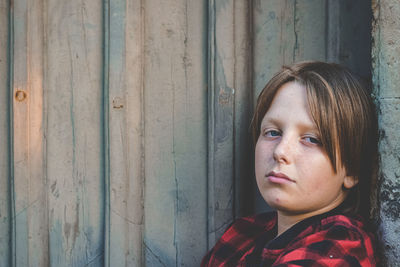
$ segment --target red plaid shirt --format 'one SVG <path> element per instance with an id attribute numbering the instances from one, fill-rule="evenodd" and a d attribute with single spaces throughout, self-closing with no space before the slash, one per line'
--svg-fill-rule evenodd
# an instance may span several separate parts
<path id="1" fill-rule="evenodd" d="M 372 241 L 372 236 L 364 228 L 363 223 L 359 220 L 331 212 L 308 218 L 298 223 L 277 237 L 277 212 L 272 212 L 239 219 L 232 224 L 213 248 L 203 259 L 201 266 L 273 266 L 277 267 L 292 266 L 328 267 L 363 266 L 376 266 Z"/>

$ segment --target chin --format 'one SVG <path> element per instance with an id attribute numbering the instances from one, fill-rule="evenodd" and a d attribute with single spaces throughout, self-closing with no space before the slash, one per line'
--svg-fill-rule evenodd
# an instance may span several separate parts
<path id="1" fill-rule="evenodd" d="M 284 203 L 284 202 L 281 198 L 277 197 L 267 196 L 269 197 L 264 197 L 264 199 L 269 206 L 274 209 L 281 210 L 286 210 Z"/>

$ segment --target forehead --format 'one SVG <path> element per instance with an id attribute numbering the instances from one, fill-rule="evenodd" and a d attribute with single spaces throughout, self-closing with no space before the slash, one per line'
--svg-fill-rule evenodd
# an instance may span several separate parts
<path id="1" fill-rule="evenodd" d="M 304 126 L 311 127 L 315 128 L 315 124 L 312 119 L 310 115 L 307 99 L 306 87 L 296 82 L 288 82 L 279 88 L 277 92 L 273 98 L 272 102 L 265 115 L 261 123 L 262 125 L 269 122 L 280 123 L 286 122 L 290 122 Z"/>

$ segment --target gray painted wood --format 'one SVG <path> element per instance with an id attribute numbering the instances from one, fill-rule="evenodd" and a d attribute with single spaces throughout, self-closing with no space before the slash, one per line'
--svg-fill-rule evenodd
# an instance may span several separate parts
<path id="1" fill-rule="evenodd" d="M 318 0 L 286 0 L 284 1 L 277 0 L 273 1 L 255 1 L 254 6 L 254 67 L 255 71 L 254 76 L 254 97 L 256 98 L 272 75 L 278 71 L 282 65 L 304 60 L 325 60 L 326 52 L 325 38 L 326 34 L 326 2 Z"/>
<path id="2" fill-rule="evenodd" d="M 209 247 L 211 247 L 222 234 L 227 226 L 231 223 L 234 217 L 234 140 L 234 116 L 233 112 L 234 106 L 234 70 L 235 62 L 234 47 L 234 6 L 233 1 L 216 1 L 210 0 L 209 5 L 209 68 L 209 145 L 208 204 L 208 229 Z"/>
<path id="3" fill-rule="evenodd" d="M 13 62 L 13 74 L 12 81 L 13 93 L 13 177 L 12 184 L 13 196 L 11 205 L 13 219 L 12 252 L 13 264 L 20 266 L 44 266 L 48 264 L 47 235 L 48 237 L 46 194 L 43 158 L 44 149 L 43 126 L 43 52 L 43 22 L 41 1 L 21 1 L 13 3 L 13 18 L 12 39 L 14 47 L 12 56 Z"/>
<path id="4" fill-rule="evenodd" d="M 260 92 L 275 72 L 279 69 L 282 64 L 288 64 L 293 62 L 293 52 L 297 48 L 296 43 L 294 29 L 294 1 L 284 1 L 277 0 L 273 1 L 255 1 L 253 8 L 254 24 L 254 45 L 254 72 L 253 76 L 254 82 L 254 100 L 255 102 Z"/>
<path id="5" fill-rule="evenodd" d="M 206 166 L 207 158 L 206 89 L 205 48 L 206 16 L 205 3 L 200 1 L 146 1 L 144 6 L 145 14 L 145 52 L 144 71 L 145 143 L 145 196 L 144 201 L 145 223 L 144 241 L 146 266 L 194 266 L 199 264 L 202 256 L 206 253 L 207 219 L 207 192 L 206 187 L 207 181 Z"/>
<path id="6" fill-rule="evenodd" d="M 334 62 L 339 63 L 339 57 L 341 41 L 340 38 L 340 29 L 341 31 L 340 22 L 340 3 L 344 1 L 330 0 L 326 0 L 327 6 L 326 5 L 327 10 L 326 17 L 326 25 L 328 33 L 326 36 L 326 60 L 330 62 Z M 351 25 L 345 25 L 349 27 Z"/>
<path id="7" fill-rule="evenodd" d="M 143 202 L 143 169 L 144 165 L 143 144 L 144 131 L 143 124 L 143 75 L 142 71 L 143 61 L 143 13 L 141 0 L 121 1 L 110 1 L 109 18 L 110 23 L 109 34 L 109 46 L 107 50 L 110 59 L 108 72 L 109 78 L 108 118 L 109 144 L 107 151 L 109 151 L 110 179 L 109 189 L 110 199 L 109 207 L 110 211 L 109 226 L 109 246 L 106 252 L 109 257 L 106 266 L 140 266 L 142 262 L 142 239 L 144 223 Z"/>
<path id="8" fill-rule="evenodd" d="M 371 23 L 372 19 L 371 2 L 362 0 L 347 1 L 345 0 L 327 0 L 327 32 L 326 36 L 327 48 L 327 60 L 331 62 L 336 62 L 348 66 L 349 68 L 368 80 L 370 80 L 371 72 L 371 42 L 365 40 L 371 40 Z"/>
<path id="9" fill-rule="evenodd" d="M 236 218 L 254 213 L 254 203 L 253 198 L 249 197 L 254 195 L 253 184 L 255 181 L 253 178 L 254 165 L 252 160 L 253 148 L 253 144 L 250 131 L 250 123 L 253 109 L 252 71 L 253 70 L 252 45 L 252 5 L 251 1 L 234 1 L 234 24 L 233 29 L 235 47 L 234 52 L 235 61 L 233 69 L 234 75 L 234 127 L 234 177 L 235 185 L 234 214 Z"/>
<path id="10" fill-rule="evenodd" d="M 102 133 L 102 26 L 102 2 L 90 1 L 55 1 L 49 0 L 46 6 L 46 23 L 47 27 L 46 58 L 46 136 L 47 142 L 46 161 L 48 195 L 49 227 L 49 258 L 51 266 L 99 266 L 103 264 L 104 238 L 104 167 L 102 163 L 103 154 Z"/>
<path id="11" fill-rule="evenodd" d="M 339 34 L 340 45 L 338 57 L 338 62 L 347 66 L 354 71 L 367 80 L 371 80 L 371 43 L 372 45 L 371 29 L 372 16 L 371 1 L 358 0 L 352 1 L 340 0 L 339 3 Z M 371 40 L 370 42 L 365 40 Z"/>
<path id="12" fill-rule="evenodd" d="M 212 247 L 233 219 L 245 213 L 244 209 L 249 202 L 245 195 L 251 187 L 252 183 L 252 167 L 249 155 L 251 147 L 248 131 L 252 104 L 251 99 L 250 80 L 251 49 L 249 41 L 250 33 L 250 7 L 248 1 L 209 1 L 209 37 L 208 42 L 209 48 L 209 112 L 209 130 L 208 187 L 208 246 Z"/>
<path id="13" fill-rule="evenodd" d="M 298 0 L 294 2 L 293 13 L 294 23 L 293 27 L 295 41 L 293 55 L 293 61 L 310 60 L 326 60 L 326 37 L 329 33 L 327 31 L 326 20 L 328 11 L 326 9 L 326 0 Z"/>
<path id="14" fill-rule="evenodd" d="M 11 265 L 11 249 L 10 242 L 11 234 L 10 230 L 11 216 L 9 203 L 10 197 L 9 185 L 10 177 L 10 161 L 9 138 L 9 132 L 10 128 L 9 123 L 9 113 L 8 111 L 9 105 L 8 66 L 9 62 L 8 45 L 8 34 L 9 10 L 8 1 L 0 1 L 0 267 L 6 267 Z"/>

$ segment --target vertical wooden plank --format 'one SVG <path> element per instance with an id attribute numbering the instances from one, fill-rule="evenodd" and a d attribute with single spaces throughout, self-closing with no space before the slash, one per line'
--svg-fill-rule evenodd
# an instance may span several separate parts
<path id="1" fill-rule="evenodd" d="M 262 1 L 259 0 L 254 2 L 253 8 L 254 24 L 254 72 L 253 81 L 254 103 L 263 87 L 281 67 L 283 65 L 303 60 L 325 60 L 326 56 L 326 7 L 326 1 L 314 0 L 282 0 Z M 269 209 L 256 188 L 255 207 L 256 211 L 260 212 Z"/>
<path id="2" fill-rule="evenodd" d="M 339 63 L 345 65 L 358 74 L 367 79 L 370 79 L 371 73 L 371 32 L 372 10 L 370 1 L 356 0 L 352 1 L 340 0 L 327 0 L 327 31 L 326 36 L 327 46 L 326 50 L 327 56 L 327 61 Z"/>
<path id="3" fill-rule="evenodd" d="M 145 1 L 145 46 L 144 81 L 145 125 L 145 226 L 144 238 L 146 266 L 198 266 L 202 257 L 206 251 L 207 224 L 206 219 L 207 192 L 206 188 L 207 152 L 206 96 L 205 45 L 205 1 L 185 1 Z"/>
<path id="4" fill-rule="evenodd" d="M 251 12 L 248 1 L 209 1 L 209 123 L 208 200 L 208 246 L 212 247 L 234 218 L 244 213 L 246 191 L 253 182 L 248 178 L 252 168 L 250 158 L 251 148 L 248 129 L 250 119 L 251 101 L 251 92 L 248 87 L 250 81 L 249 70 L 251 50 L 249 45 L 250 13 Z"/>
<path id="5" fill-rule="evenodd" d="M 350 1 L 340 0 L 340 52 L 339 57 L 340 63 L 347 66 L 365 78 L 370 79 L 371 75 L 371 45 L 372 41 L 371 30 L 372 12 L 371 5 L 371 1 L 366 1 L 360 0 Z M 357 17 L 353 15 L 357 13 Z"/>
<path id="6" fill-rule="evenodd" d="M 356 0 L 352 1 L 340 0 L 339 3 L 340 12 L 339 23 L 340 31 L 339 35 L 340 45 L 338 57 L 338 62 L 345 65 L 360 75 L 370 81 L 371 73 L 371 45 L 372 41 L 371 30 L 372 12 L 371 5 L 371 1 Z M 357 13 L 357 17 L 353 15 Z"/>
<path id="7" fill-rule="evenodd" d="M 27 43 L 27 5 L 26 1 L 20 1 L 12 6 L 13 22 L 12 32 L 13 46 L 12 59 L 13 69 L 12 86 L 13 120 L 13 140 L 19 140 L 17 144 L 13 141 L 13 176 L 11 181 L 12 199 L 12 215 L 13 219 L 12 232 L 12 250 L 13 265 L 29 265 L 28 219 L 26 212 L 30 202 L 29 187 L 25 185 L 29 184 L 29 163 L 26 149 L 29 137 L 25 135 L 28 131 L 28 101 L 23 97 L 27 95 L 27 53 L 26 49 Z M 21 101 L 16 102 L 14 97 L 18 89 L 21 93 Z"/>
<path id="8" fill-rule="evenodd" d="M 142 75 L 143 41 L 142 0 L 120 0 L 110 2 L 109 76 L 109 130 L 110 190 L 110 229 L 109 262 L 110 266 L 140 266 L 142 262 L 143 199 L 142 189 L 143 173 L 142 168 L 144 164 L 142 139 L 144 130 L 142 120 L 143 114 Z"/>
<path id="9" fill-rule="evenodd" d="M 176 244 L 178 250 L 176 266 L 199 266 L 202 258 L 207 250 L 207 121 L 207 88 L 206 55 L 207 43 L 206 39 L 207 33 L 207 14 L 206 1 L 191 0 L 182 2 L 182 16 L 176 28 L 176 36 L 171 39 L 177 42 L 171 44 L 171 48 L 176 50 L 173 56 L 173 70 L 170 82 L 175 86 L 173 106 L 174 110 L 173 149 L 172 153 L 175 162 L 175 206 L 176 222 L 174 223 Z"/>
<path id="10" fill-rule="evenodd" d="M 326 61 L 331 62 L 339 63 L 340 45 L 340 20 L 341 16 L 340 9 L 340 1 L 334 0 L 326 0 L 327 4 L 326 8 L 327 10 L 326 17 L 327 15 L 326 24 L 327 29 L 326 38 Z M 351 13 L 347 15 L 354 17 Z M 350 25 L 345 25 L 348 26 Z"/>
<path id="11" fill-rule="evenodd" d="M 234 104 L 234 73 L 233 69 L 235 65 L 234 20 L 234 5 L 233 1 L 209 1 L 209 32 L 211 35 L 209 39 L 209 50 L 210 55 L 209 62 L 209 117 L 209 158 L 208 191 L 208 246 L 212 247 L 228 225 L 234 218 L 234 152 L 234 116 L 233 112 Z"/>
<path id="12" fill-rule="evenodd" d="M 253 213 L 254 204 L 251 196 L 254 195 L 254 186 L 255 180 L 251 178 L 254 171 L 254 164 L 252 160 L 254 151 L 253 148 L 253 143 L 251 138 L 250 125 L 253 110 L 252 79 L 253 64 L 252 55 L 252 1 L 234 1 L 234 16 L 235 20 L 234 29 L 234 40 L 235 46 L 234 53 L 235 57 L 234 74 L 234 118 L 234 160 L 235 202 L 235 217 L 245 216 Z"/>
<path id="13" fill-rule="evenodd" d="M 255 37 L 254 42 L 255 90 L 255 95 L 256 98 L 267 82 L 272 76 L 282 65 L 304 60 L 325 60 L 326 54 L 326 43 L 325 39 L 326 25 L 326 2 L 319 0 L 275 0 L 271 1 L 255 1 L 254 10 L 254 31 Z"/>
<path id="14" fill-rule="evenodd" d="M 253 9 L 254 23 L 254 42 L 253 46 L 254 52 L 254 98 L 255 102 L 260 92 L 275 72 L 284 64 L 290 64 L 293 60 L 293 53 L 296 49 L 296 37 L 294 31 L 294 14 L 295 2 L 287 0 L 281 1 L 282 0 L 262 1 L 259 0 L 254 3 Z"/>
<path id="15" fill-rule="evenodd" d="M 18 266 L 44 266 L 48 264 L 47 208 L 43 151 L 44 146 L 43 119 L 43 38 L 42 1 L 19 1 L 14 3 L 13 26 L 13 96 L 13 164 L 14 214 L 14 224 L 15 234 L 13 244 L 15 244 L 14 263 Z"/>
<path id="16" fill-rule="evenodd" d="M 103 177 L 104 181 L 104 247 L 104 262 L 103 267 L 110 267 L 110 252 L 111 248 L 110 235 L 111 229 L 110 198 L 110 144 L 109 121 L 109 87 L 110 53 L 110 0 L 102 0 L 103 14 L 103 23 L 102 28 L 103 34 L 102 38 L 103 44 L 102 43 L 103 49 L 102 50 L 103 54 L 102 67 L 102 94 L 103 102 L 102 100 L 103 108 L 102 113 L 103 129 L 102 135 L 103 147 L 103 156 L 102 160 L 104 175 Z"/>
<path id="17" fill-rule="evenodd" d="M 10 159 L 9 132 L 10 128 L 9 121 L 9 96 L 9 81 L 8 77 L 9 71 L 9 56 L 8 52 L 9 32 L 9 15 L 10 9 L 8 1 L 0 1 L 0 267 L 6 267 L 11 265 L 10 226 L 11 221 L 10 206 L 10 193 L 9 189 L 10 173 Z"/>
<path id="18" fill-rule="evenodd" d="M 103 138 L 102 111 L 102 3 L 98 1 L 61 1 L 47 0 L 47 18 L 46 23 L 47 29 L 46 50 L 47 60 L 46 86 L 47 94 L 47 170 L 49 197 L 49 248 L 50 266 L 101 266 L 104 262 L 104 193 Z"/>
<path id="19" fill-rule="evenodd" d="M 293 32 L 295 40 L 293 54 L 293 61 L 295 62 L 303 60 L 319 60 L 323 61 L 326 60 L 326 43 L 327 27 L 326 23 L 327 17 L 327 5 L 326 0 L 294 0 L 293 15 L 294 19 Z"/>

